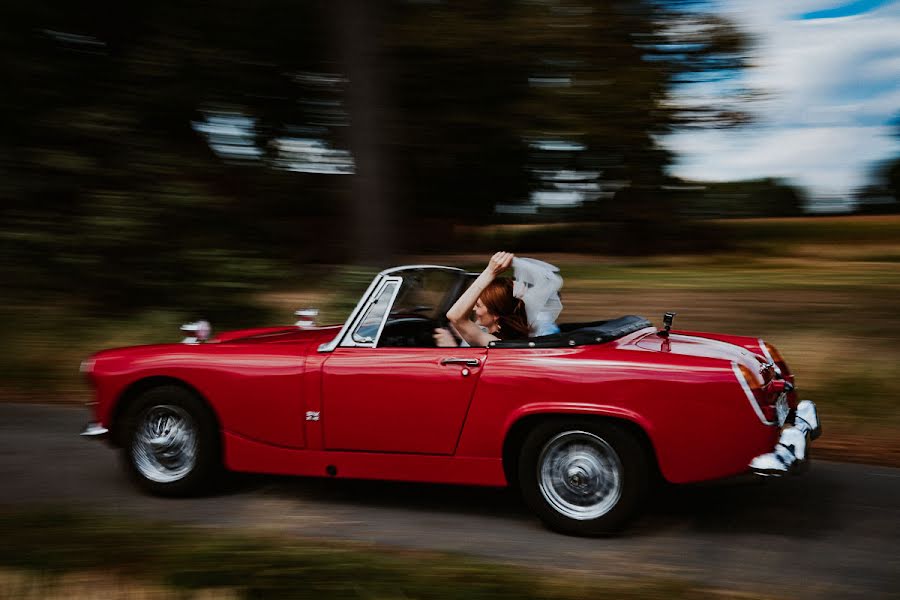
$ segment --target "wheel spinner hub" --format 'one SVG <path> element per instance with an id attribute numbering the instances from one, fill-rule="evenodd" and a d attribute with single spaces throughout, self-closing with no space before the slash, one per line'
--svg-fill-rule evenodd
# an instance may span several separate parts
<path id="1" fill-rule="evenodd" d="M 540 491 L 544 498 L 555 510 L 568 517 L 579 520 L 595 519 L 609 512 L 616 504 L 621 496 L 622 480 L 622 466 L 618 455 L 608 443 L 597 435 L 583 431 L 569 431 L 558 434 L 545 445 L 538 462 Z"/>
<path id="2" fill-rule="evenodd" d="M 144 412 L 138 422 L 132 447 L 132 455 L 135 466 L 141 475 L 152 481 L 160 483 L 171 483 L 188 475 L 196 465 L 196 456 L 198 441 L 197 429 L 194 421 L 188 412 L 179 406 L 171 405 L 156 405 Z"/>

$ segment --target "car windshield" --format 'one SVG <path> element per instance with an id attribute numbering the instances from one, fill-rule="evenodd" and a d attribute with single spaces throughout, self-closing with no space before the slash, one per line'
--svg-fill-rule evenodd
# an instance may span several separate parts
<path id="1" fill-rule="evenodd" d="M 367 298 L 361 314 L 354 317 L 354 324 L 347 337 L 340 343 L 345 346 L 434 347 L 434 329 L 446 326 L 446 312 L 470 282 L 471 276 L 458 269 L 427 266 L 412 266 L 388 271 L 382 274 L 388 279 L 375 287 L 371 297 Z"/>
<path id="2" fill-rule="evenodd" d="M 433 269 L 410 269 L 393 274 L 402 277 L 403 281 L 399 292 L 391 310 L 389 320 L 398 318 L 419 317 L 430 320 L 441 320 L 452 302 L 460 292 L 461 273 L 455 270 Z"/>

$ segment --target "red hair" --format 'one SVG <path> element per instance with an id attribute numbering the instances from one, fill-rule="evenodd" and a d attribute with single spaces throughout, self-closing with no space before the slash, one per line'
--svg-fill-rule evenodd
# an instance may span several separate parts
<path id="1" fill-rule="evenodd" d="M 520 339 L 527 338 L 530 332 L 524 302 L 520 299 L 513 296 L 513 280 L 506 278 L 497 278 L 489 284 L 482 292 L 480 296 L 481 301 L 490 314 L 498 318 L 499 330 L 493 334 L 502 339 Z"/>

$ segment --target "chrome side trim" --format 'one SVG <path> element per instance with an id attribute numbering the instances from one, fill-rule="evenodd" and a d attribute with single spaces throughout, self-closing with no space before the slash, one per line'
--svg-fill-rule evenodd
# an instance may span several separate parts
<path id="1" fill-rule="evenodd" d="M 107 428 L 103 427 L 98 422 L 89 422 L 80 434 L 80 436 L 95 439 L 104 439 L 109 433 Z"/>
<path id="2" fill-rule="evenodd" d="M 743 390 L 753 410 L 762 423 L 766 425 L 774 425 L 776 422 L 767 420 L 750 388 L 744 378 L 736 362 L 731 362 L 732 369 L 738 382 Z"/>

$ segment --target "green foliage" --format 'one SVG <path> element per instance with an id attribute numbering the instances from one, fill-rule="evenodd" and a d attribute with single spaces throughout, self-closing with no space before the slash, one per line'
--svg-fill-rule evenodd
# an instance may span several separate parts
<path id="1" fill-rule="evenodd" d="M 805 196 L 801 190 L 781 180 L 767 178 L 767 179 L 720 183 L 699 183 L 686 186 L 680 193 L 682 197 L 681 210 L 687 215 L 703 218 L 717 218 L 788 217 L 803 216 L 805 206 Z"/>
<path id="2" fill-rule="evenodd" d="M 738 240 L 746 247 L 753 247 L 761 244 L 770 246 L 773 254 L 789 254 L 797 243 L 807 243 L 832 245 L 836 248 L 858 245 L 862 247 L 866 244 L 884 244 L 895 250 L 897 241 L 900 237 L 900 219 L 893 216 L 883 217 L 815 217 L 799 219 L 755 219 L 722 221 L 718 224 L 730 238 Z"/>
<path id="3" fill-rule="evenodd" d="M 491 252 L 498 248 L 503 248 L 516 253 L 567 252 L 603 255 L 642 256 L 658 254 L 661 247 L 670 252 L 693 254 L 723 250 L 733 247 L 734 241 L 725 237 L 723 224 L 718 223 L 684 222 L 676 215 L 665 215 L 659 221 L 651 220 L 640 225 L 644 229 L 639 236 L 629 224 L 618 222 L 571 222 L 529 226 L 503 225 L 486 228 L 469 228 L 457 237 L 458 243 L 469 251 Z"/>

